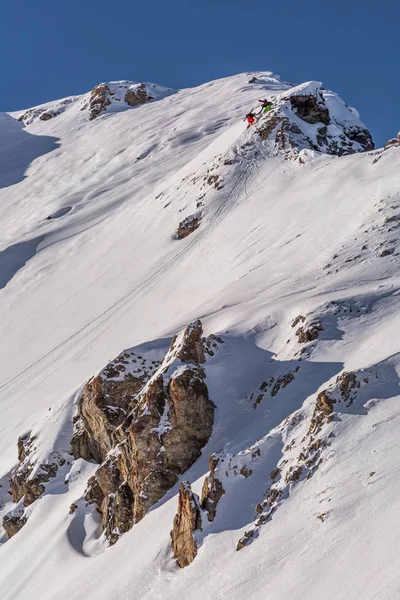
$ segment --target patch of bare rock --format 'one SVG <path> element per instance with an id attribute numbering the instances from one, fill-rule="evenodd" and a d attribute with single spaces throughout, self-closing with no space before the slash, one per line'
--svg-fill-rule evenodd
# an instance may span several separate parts
<path id="1" fill-rule="evenodd" d="M 190 215 L 179 223 L 178 227 L 174 236 L 178 240 L 184 239 L 195 231 L 200 227 L 201 221 L 201 216 L 195 215 Z"/>
<path id="2" fill-rule="evenodd" d="M 212 431 L 215 407 L 209 396 L 205 378 L 204 364 L 216 339 L 203 339 L 201 321 L 195 321 L 174 339 L 164 360 L 152 374 L 148 371 L 140 381 L 129 373 L 119 381 L 110 384 L 107 378 L 96 378 L 87 384 L 78 408 L 80 424 L 76 434 L 83 442 L 73 442 L 75 457 L 79 456 L 78 449 L 85 455 L 102 461 L 94 476 L 89 480 L 85 497 L 88 502 L 95 504 L 101 516 L 102 526 L 110 543 L 114 543 L 137 522 L 143 518 L 150 507 L 155 503 L 176 483 L 178 479 L 198 458 Z"/>
<path id="3" fill-rule="evenodd" d="M 171 542 L 173 553 L 178 565 L 182 567 L 188 566 L 194 560 L 197 555 L 198 549 L 198 542 L 195 535 L 203 530 L 203 522 L 207 519 L 210 523 L 215 519 L 217 506 L 220 499 L 225 492 L 222 485 L 215 472 L 219 459 L 216 455 L 212 455 L 209 460 L 210 472 L 205 479 L 202 490 L 201 499 L 192 491 L 190 484 L 186 481 L 181 484 L 178 499 L 178 509 L 173 524 L 173 528 L 171 532 Z"/>
<path id="4" fill-rule="evenodd" d="M 284 93 L 273 108 L 260 122 L 258 132 L 261 140 L 272 140 L 278 149 L 286 153 L 303 149 L 307 149 L 340 156 L 360 151 L 370 151 L 374 149 L 374 143 L 370 133 L 366 128 L 344 122 L 340 124 L 330 113 L 328 106 L 325 101 L 323 89 L 320 85 L 303 89 L 295 88 Z M 312 131 L 302 123 L 314 126 Z"/>

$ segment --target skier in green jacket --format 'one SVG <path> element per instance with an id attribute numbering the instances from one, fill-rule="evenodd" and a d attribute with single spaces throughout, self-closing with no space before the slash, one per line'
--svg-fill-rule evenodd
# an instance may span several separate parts
<path id="1" fill-rule="evenodd" d="M 262 112 L 267 113 L 273 108 L 272 102 L 266 99 L 262 100 L 258 100 L 261 104 L 261 108 L 259 113 L 257 114 L 261 114 Z"/>

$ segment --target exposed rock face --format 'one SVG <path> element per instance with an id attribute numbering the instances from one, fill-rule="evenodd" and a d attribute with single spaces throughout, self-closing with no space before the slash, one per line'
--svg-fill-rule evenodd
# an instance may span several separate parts
<path id="1" fill-rule="evenodd" d="M 250 531 L 246 531 L 242 537 L 238 542 L 236 548 L 237 551 L 239 551 L 249 544 L 250 544 L 255 535 L 255 530 L 248 530 Z"/>
<path id="2" fill-rule="evenodd" d="M 320 82 L 308 82 L 285 92 L 278 96 L 273 110 L 262 117 L 258 130 L 261 140 L 272 140 L 278 149 L 286 153 L 306 149 L 340 156 L 357 152 L 374 150 L 374 145 L 371 135 L 352 110 L 347 107 L 340 98 L 324 90 Z"/>
<path id="3" fill-rule="evenodd" d="M 56 476 L 59 466 L 65 463 L 65 459 L 55 454 L 51 456 L 53 462 L 43 463 L 37 466 L 30 459 L 30 455 L 34 439 L 27 435 L 19 438 L 18 443 L 18 457 L 20 461 L 20 465 L 13 473 L 10 479 L 10 490 L 14 502 L 17 503 L 23 498 L 23 505 L 28 506 L 34 502 L 45 490 L 44 484 Z"/>
<path id="4" fill-rule="evenodd" d="M 208 520 L 211 522 L 215 519 L 216 514 L 216 510 L 218 503 L 225 491 L 219 479 L 215 475 L 216 468 L 219 462 L 219 458 L 215 455 L 211 455 L 209 462 L 210 472 L 205 478 L 202 490 L 201 501 L 201 506 L 207 513 Z"/>
<path id="5" fill-rule="evenodd" d="M 91 93 L 89 102 L 83 105 L 82 110 L 89 108 L 89 119 L 93 120 L 106 111 L 109 106 L 113 103 L 113 107 L 126 105 L 131 106 L 137 106 L 148 102 L 155 98 L 148 91 L 148 87 L 154 89 L 154 93 L 160 95 L 161 91 L 165 92 L 170 91 L 155 85 L 142 83 L 138 84 L 126 81 L 102 83 L 95 86 Z"/>
<path id="6" fill-rule="evenodd" d="M 2 522 L 2 525 L 6 532 L 9 538 L 10 538 L 20 531 L 27 521 L 26 517 L 20 516 L 15 516 L 11 514 L 9 515 L 5 515 Z"/>
<path id="7" fill-rule="evenodd" d="M 294 95 L 290 97 L 290 102 L 296 114 L 304 121 L 311 124 L 322 123 L 328 126 L 330 120 L 329 112 L 320 93 L 318 91 L 313 95 Z"/>
<path id="8" fill-rule="evenodd" d="M 295 377 L 294 373 L 298 371 L 300 367 L 297 367 L 294 372 L 289 372 L 279 375 L 278 374 L 274 377 L 270 377 L 264 380 L 260 385 L 257 391 L 252 393 L 249 398 L 250 401 L 253 401 L 253 408 L 257 408 L 264 399 L 266 395 L 270 395 L 271 397 L 275 397 L 279 392 L 285 388 L 291 383 L 293 382 Z"/>
<path id="9" fill-rule="evenodd" d="M 400 146 L 400 132 L 399 132 L 396 137 L 391 139 L 386 142 L 384 149 L 387 150 L 391 148 L 398 147 Z"/>
<path id="10" fill-rule="evenodd" d="M 51 464 L 41 464 L 39 470 L 36 474 L 32 475 L 32 466 L 30 465 L 26 468 L 20 466 L 10 479 L 10 489 L 14 502 L 18 503 L 23 498 L 24 498 L 23 502 L 24 506 L 28 506 L 34 502 L 45 490 L 45 486 L 42 484 L 46 483 L 56 476 L 59 466 L 56 462 Z"/>
<path id="11" fill-rule="evenodd" d="M 60 114 L 59 112 L 55 111 L 46 111 L 40 115 L 39 119 L 43 121 L 47 121 Z"/>
<path id="12" fill-rule="evenodd" d="M 296 335 L 298 338 L 299 343 L 304 344 L 318 339 L 320 332 L 324 330 L 320 322 L 313 322 L 306 326 L 302 326 L 296 330 Z"/>
<path id="13" fill-rule="evenodd" d="M 130 106 L 134 106 L 145 103 L 153 99 L 153 96 L 148 95 L 145 84 L 141 83 L 140 85 L 135 88 L 128 89 L 125 95 L 124 101 Z"/>
<path id="14" fill-rule="evenodd" d="M 187 217 L 181 222 L 180 222 L 177 230 L 175 234 L 175 238 L 179 240 L 185 238 L 199 228 L 201 221 L 201 217 L 192 215 Z"/>
<path id="15" fill-rule="evenodd" d="M 88 382 L 78 403 L 78 415 L 75 420 L 75 426 L 74 435 L 71 441 L 71 449 L 75 458 L 83 458 L 101 463 L 114 445 L 113 434 L 116 428 L 120 426 L 136 404 L 136 396 L 160 364 L 156 361 L 146 361 L 142 356 L 138 356 L 131 352 L 125 352 L 107 365 L 99 375 Z"/>
<path id="16" fill-rule="evenodd" d="M 184 481 L 180 486 L 178 500 L 178 509 L 173 524 L 173 528 L 171 532 L 171 537 L 173 552 L 179 566 L 184 567 L 192 563 L 197 554 L 197 545 L 193 533 L 197 530 L 202 530 L 202 522 L 198 496 L 193 493 L 189 482 Z"/>
<path id="17" fill-rule="evenodd" d="M 321 430 L 324 423 L 333 420 L 334 401 L 330 397 L 327 390 L 324 390 L 318 395 L 313 415 L 311 419 L 308 435 L 317 435 Z"/>
<path id="18" fill-rule="evenodd" d="M 30 124 L 37 116 L 40 120 L 45 121 L 49 120 L 56 116 L 60 114 L 61 111 L 53 110 L 47 110 L 38 108 L 40 109 L 31 109 L 27 111 L 22 115 L 17 120 L 26 124 Z"/>
<path id="19" fill-rule="evenodd" d="M 92 90 L 89 102 L 89 108 L 90 120 L 94 119 L 104 112 L 111 103 L 110 96 L 111 90 L 107 84 L 101 83 L 94 87 L 94 89 Z"/>
<path id="20" fill-rule="evenodd" d="M 102 524 L 110 543 L 115 543 L 121 534 L 130 529 L 134 523 L 142 519 L 150 507 L 162 497 L 176 482 L 179 476 L 183 473 L 197 460 L 203 447 L 211 435 L 214 415 L 214 404 L 209 398 L 202 365 L 205 361 L 204 346 L 208 345 L 202 338 L 202 324 L 198 321 L 186 328 L 173 342 L 162 364 L 135 398 L 132 410 L 120 426 L 108 432 L 108 423 L 99 428 L 104 445 L 99 444 L 99 439 L 93 439 L 89 445 L 100 449 L 99 456 L 112 442 L 114 446 L 89 483 L 86 498 L 90 502 L 94 502 L 102 516 Z M 90 435 L 94 438 L 97 430 L 91 430 Z"/>

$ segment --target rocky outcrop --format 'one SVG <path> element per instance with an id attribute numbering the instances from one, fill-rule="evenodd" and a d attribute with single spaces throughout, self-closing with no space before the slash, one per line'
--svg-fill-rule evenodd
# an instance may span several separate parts
<path id="1" fill-rule="evenodd" d="M 177 481 L 179 476 L 187 470 L 199 456 L 203 447 L 211 435 L 215 408 L 213 402 L 209 399 L 203 366 L 207 341 L 202 339 L 202 324 L 198 321 L 189 326 L 174 339 L 162 364 L 135 398 L 133 408 L 122 424 L 105 436 L 106 443 L 100 452 L 104 452 L 111 440 L 114 446 L 89 483 L 86 495 L 88 502 L 96 504 L 102 518 L 102 525 L 111 544 L 115 543 L 121 534 L 129 530 L 133 525 L 144 517 L 149 508 L 161 498 Z M 99 440 L 93 439 L 93 445 L 99 447 Z"/>
<path id="2" fill-rule="evenodd" d="M 47 121 L 59 115 L 61 113 L 58 111 L 45 111 L 47 112 L 43 112 L 40 116 L 39 119 L 43 121 Z"/>
<path id="3" fill-rule="evenodd" d="M 211 455 L 209 462 L 210 472 L 205 478 L 202 490 L 201 501 L 200 503 L 202 508 L 206 511 L 208 520 L 211 522 L 215 519 L 217 506 L 222 496 L 225 492 L 221 482 L 215 475 L 215 471 L 219 461 L 218 455 Z"/>
<path id="4" fill-rule="evenodd" d="M 329 113 L 322 96 L 318 89 L 314 94 L 296 94 L 290 96 L 290 103 L 296 115 L 306 122 L 312 124 L 322 123 L 328 125 L 330 121 Z"/>
<path id="5" fill-rule="evenodd" d="M 179 566 L 184 567 L 188 565 L 193 561 L 197 554 L 198 547 L 194 533 L 202 530 L 202 519 L 207 518 L 210 523 L 215 520 L 217 505 L 222 496 L 225 492 L 221 482 L 216 476 L 216 471 L 219 461 L 219 457 L 215 454 L 210 457 L 209 462 L 210 472 L 205 478 L 202 490 L 201 500 L 193 493 L 189 482 L 185 481 L 180 485 L 178 500 L 178 508 L 177 513 L 174 519 L 173 528 L 171 532 L 171 539 L 173 552 Z"/>
<path id="6" fill-rule="evenodd" d="M 270 377 L 264 380 L 260 385 L 257 391 L 251 394 L 249 398 L 253 403 L 253 408 L 257 408 L 264 399 L 268 393 L 271 397 L 275 397 L 279 392 L 287 387 L 291 383 L 292 383 L 295 377 L 295 373 L 299 371 L 300 367 L 298 365 L 294 372 L 288 372 L 283 374 Z"/>
<path id="7" fill-rule="evenodd" d="M 370 373 L 363 372 L 362 380 L 356 373 L 344 372 L 328 388 L 320 392 L 317 396 L 312 414 L 309 418 L 308 430 L 304 436 L 302 423 L 304 414 L 302 410 L 289 416 L 280 426 L 281 431 L 291 432 L 291 436 L 284 448 L 283 456 L 276 467 L 270 474 L 271 485 L 262 501 L 255 506 L 256 518 L 253 525 L 238 541 L 236 549 L 241 550 L 250 543 L 258 536 L 259 528 L 270 521 L 272 516 L 284 499 L 290 495 L 292 488 L 302 482 L 306 482 L 314 476 L 323 463 L 326 451 L 335 435 L 334 427 L 335 407 L 343 402 L 347 408 L 354 402 L 361 387 L 370 383 Z M 302 437 L 297 440 L 295 436 L 296 429 L 302 432 Z M 239 462 L 238 455 L 233 460 L 234 465 Z M 297 325 L 299 320 L 295 321 L 293 326 Z M 306 320 L 302 316 L 300 320 Z"/>
<path id="8" fill-rule="evenodd" d="M 285 153 L 297 153 L 302 150 L 312 150 L 318 152 L 340 156 L 357 152 L 369 151 L 374 149 L 374 145 L 371 135 L 355 114 L 355 110 L 348 108 L 339 97 L 325 90 L 320 82 L 309 82 L 286 91 L 277 97 L 273 109 L 262 117 L 257 130 L 262 141 L 268 140 L 273 142 L 277 149 Z"/>
<path id="9" fill-rule="evenodd" d="M 183 568 L 192 563 L 196 556 L 198 548 L 193 534 L 196 531 L 201 531 L 202 527 L 202 520 L 198 496 L 193 493 L 189 482 L 185 481 L 180 486 L 178 498 L 178 509 L 173 524 L 173 528 L 171 532 L 171 539 L 173 552 L 179 566 Z"/>
<path id="10" fill-rule="evenodd" d="M 136 106 L 148 102 L 154 98 L 147 93 L 146 85 L 143 83 L 139 84 L 139 85 L 132 87 L 127 90 L 125 95 L 124 100 L 129 106 Z"/>
<path id="11" fill-rule="evenodd" d="M 99 375 L 91 379 L 86 385 L 83 393 L 78 402 L 78 414 L 75 418 L 74 435 L 71 442 L 71 451 L 75 458 L 82 458 L 100 463 L 105 460 L 107 454 L 115 444 L 113 434 L 116 428 L 120 426 L 135 406 L 137 395 L 150 378 L 160 364 L 156 360 L 149 361 L 129 350 L 120 355 L 103 369 Z"/>
<path id="12" fill-rule="evenodd" d="M 101 83 L 95 86 L 92 91 L 88 102 L 84 103 L 82 110 L 89 109 L 89 119 L 92 120 L 96 118 L 106 111 L 111 105 L 119 111 L 121 106 L 132 107 L 144 104 L 154 99 L 154 96 L 150 94 L 148 90 L 152 89 L 156 96 L 170 92 L 172 90 L 167 90 L 154 84 L 139 83 L 139 84 L 127 81 L 121 81 L 117 82 Z"/>
<path id="13" fill-rule="evenodd" d="M 400 145 L 400 132 L 399 132 L 396 137 L 391 139 L 387 141 L 384 147 L 385 151 L 386 150 L 396 147 L 399 147 Z"/>
<path id="14" fill-rule="evenodd" d="M 109 85 L 102 83 L 95 86 L 92 91 L 90 96 L 89 105 L 89 110 L 90 120 L 97 118 L 101 114 L 106 111 L 106 109 L 111 103 L 110 95 L 111 91 Z"/>
<path id="15" fill-rule="evenodd" d="M 256 535 L 255 530 L 249 530 L 244 533 L 244 534 L 239 540 L 236 547 L 236 550 L 239 551 L 245 547 L 245 546 L 249 545 L 255 536 Z"/>
<path id="16" fill-rule="evenodd" d="M 53 110 L 41 108 L 33 108 L 35 109 L 30 109 L 21 115 L 18 119 L 19 122 L 24 122 L 25 125 L 29 125 L 38 118 L 39 120 L 43 121 L 47 121 L 57 116 L 63 112 L 64 108 L 54 109 Z"/>
<path id="17" fill-rule="evenodd" d="M 55 462 L 50 464 L 40 464 L 38 471 L 33 475 L 33 466 L 29 465 L 27 468 L 21 467 L 13 474 L 10 480 L 10 490 L 14 502 L 17 503 L 23 498 L 23 502 L 24 506 L 28 506 L 41 496 L 45 490 L 45 484 L 57 475 L 59 465 Z"/>
<path id="18" fill-rule="evenodd" d="M 10 492 L 15 503 L 20 502 L 23 498 L 23 506 L 28 506 L 41 496 L 45 490 L 45 484 L 57 475 L 58 468 L 65 463 L 65 458 L 54 452 L 49 458 L 49 462 L 36 465 L 35 462 L 30 460 L 30 455 L 33 449 L 33 443 L 35 438 L 26 435 L 18 439 L 18 457 L 21 463 L 13 473 L 9 481 L 10 487 Z"/>
<path id="19" fill-rule="evenodd" d="M 9 538 L 13 537 L 17 533 L 20 531 L 27 521 L 26 517 L 22 516 L 18 516 L 11 514 L 4 516 L 2 523 L 2 525 L 6 532 Z"/>
<path id="20" fill-rule="evenodd" d="M 201 221 L 201 216 L 190 215 L 180 222 L 174 237 L 179 240 L 183 239 L 188 236 L 192 233 L 199 228 Z"/>
<path id="21" fill-rule="evenodd" d="M 24 507 L 30 506 L 45 492 L 46 484 L 57 475 L 59 468 L 66 463 L 66 457 L 60 452 L 53 451 L 49 455 L 46 461 L 38 462 L 36 456 L 36 437 L 29 434 L 19 437 L 17 446 L 19 465 L 12 473 L 9 482 L 9 492 L 12 497 L 13 502 L 18 505 L 13 511 L 3 517 L 2 524 L 9 537 L 13 536 L 25 525 L 27 518 L 24 513 Z"/>
<path id="22" fill-rule="evenodd" d="M 321 323 L 317 321 L 312 322 L 306 326 L 299 327 L 296 331 L 296 335 L 299 343 L 304 344 L 313 341 L 317 340 L 321 331 L 323 331 L 323 327 Z"/>

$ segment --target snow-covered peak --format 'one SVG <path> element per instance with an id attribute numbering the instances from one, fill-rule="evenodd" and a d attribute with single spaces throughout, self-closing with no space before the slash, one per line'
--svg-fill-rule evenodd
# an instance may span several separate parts
<path id="1" fill-rule="evenodd" d="M 325 90 L 321 82 L 311 81 L 286 90 L 275 98 L 273 109 L 262 117 L 259 123 L 259 130 L 262 140 L 272 140 L 280 150 L 297 152 L 307 149 L 327 154 L 343 155 L 373 150 L 374 144 L 371 135 L 359 118 L 357 111 L 347 106 L 341 98 L 333 92 Z"/>

